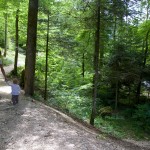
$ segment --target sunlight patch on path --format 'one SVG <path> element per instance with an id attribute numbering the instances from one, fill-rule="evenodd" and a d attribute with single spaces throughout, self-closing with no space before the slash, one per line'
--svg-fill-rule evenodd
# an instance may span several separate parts
<path id="1" fill-rule="evenodd" d="M 2 74 L 0 74 L 0 93 L 9 94 L 11 93 L 11 87 L 6 83 L 2 77 Z"/>
<path id="2" fill-rule="evenodd" d="M 9 94 L 11 93 L 11 87 L 9 86 L 1 86 L 0 88 L 0 92 L 6 93 Z"/>

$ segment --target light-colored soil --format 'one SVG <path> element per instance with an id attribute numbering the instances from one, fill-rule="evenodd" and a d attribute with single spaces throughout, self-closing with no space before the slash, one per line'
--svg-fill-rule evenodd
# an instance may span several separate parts
<path id="1" fill-rule="evenodd" d="M 28 98 L 23 95 L 23 92 L 20 96 L 19 104 L 13 106 L 10 101 L 11 97 L 10 92 L 10 88 L 4 81 L 1 74 L 0 75 L 0 118 L 0 150 L 146 150 L 150 149 L 150 143 L 148 146 L 148 143 L 144 144 L 132 142 L 123 141 L 113 138 L 109 138 L 100 133 L 96 132 L 96 131 L 85 126 L 62 113 L 37 101 L 32 102 L 31 98 Z M 7 68 L 7 73 L 10 68 Z"/>

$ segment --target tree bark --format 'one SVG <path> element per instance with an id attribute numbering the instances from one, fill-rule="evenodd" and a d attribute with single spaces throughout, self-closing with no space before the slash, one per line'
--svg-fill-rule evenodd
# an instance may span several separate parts
<path id="1" fill-rule="evenodd" d="M 8 42 L 7 38 L 7 34 L 8 30 L 7 32 L 8 28 L 7 21 L 8 17 L 6 12 L 5 15 L 5 46 L 4 53 L 4 57 L 6 57 L 7 51 Z"/>
<path id="2" fill-rule="evenodd" d="M 115 95 L 116 93 L 115 98 L 115 111 L 117 111 L 118 107 L 118 103 L 119 91 L 119 82 L 117 78 L 116 80 L 116 88 Z"/>
<path id="3" fill-rule="evenodd" d="M 38 6 L 38 0 L 29 0 L 29 4 L 28 17 L 28 21 L 27 38 L 27 47 L 26 54 L 25 71 L 25 95 L 33 96 L 34 92 L 34 83 L 35 71 L 36 55 L 36 47 L 37 31 L 37 22 Z"/>
<path id="4" fill-rule="evenodd" d="M 97 11 L 97 23 L 96 27 L 97 27 L 95 35 L 95 45 L 94 60 L 94 69 L 93 84 L 93 94 L 92 109 L 90 121 L 90 124 L 93 125 L 94 125 L 94 123 L 96 112 L 96 108 L 97 92 L 98 84 L 99 68 L 99 57 L 100 41 L 100 1 L 98 0 Z"/>
<path id="5" fill-rule="evenodd" d="M 45 87 L 44 100 L 47 100 L 47 80 L 48 66 L 48 50 L 49 46 L 48 48 L 49 42 L 49 11 L 48 13 L 48 17 L 47 30 L 47 35 L 46 48 L 46 56 L 45 69 Z"/>
<path id="6" fill-rule="evenodd" d="M 18 57 L 18 53 L 19 43 L 18 45 L 19 41 L 19 30 L 18 29 L 19 17 L 18 12 L 19 14 L 19 10 L 17 10 L 16 13 L 16 41 L 15 54 L 14 67 L 14 74 L 17 75 L 17 69 Z"/>
<path id="7" fill-rule="evenodd" d="M 82 58 L 82 74 L 84 80 L 85 72 L 85 55 L 83 51 Z"/>

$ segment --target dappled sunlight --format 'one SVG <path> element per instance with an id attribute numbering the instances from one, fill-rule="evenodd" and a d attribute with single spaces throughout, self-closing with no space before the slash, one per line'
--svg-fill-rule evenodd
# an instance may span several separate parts
<path id="1" fill-rule="evenodd" d="M 76 150 L 87 149 L 94 150 L 113 149 L 118 150 L 125 148 L 119 145 L 113 141 L 106 141 L 96 138 L 96 134 L 92 134 L 92 132 L 85 128 L 87 127 L 82 127 L 74 123 L 66 116 L 53 109 L 38 102 L 33 103 L 25 97 L 21 97 L 20 101 L 18 105 L 2 111 L 0 115 L 1 119 L 1 134 L 2 136 L 1 149 L 28 150 L 66 150 Z M 132 146 L 131 144 L 127 146 Z"/>
<path id="2" fill-rule="evenodd" d="M 0 92 L 5 93 L 6 93 L 10 94 L 11 92 L 11 87 L 7 85 L 8 86 L 1 86 L 0 88 Z"/>
<path id="3" fill-rule="evenodd" d="M 10 93 L 11 92 L 11 88 L 8 84 L 8 83 L 4 81 L 4 77 L 3 79 L 1 72 L 0 74 L 0 92 L 6 93 Z"/>

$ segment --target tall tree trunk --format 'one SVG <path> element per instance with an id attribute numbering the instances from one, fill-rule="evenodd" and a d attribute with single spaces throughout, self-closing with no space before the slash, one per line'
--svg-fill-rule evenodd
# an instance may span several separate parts
<path id="1" fill-rule="evenodd" d="M 38 0 L 29 0 L 29 4 L 28 17 L 28 21 L 27 38 L 27 47 L 26 54 L 25 71 L 25 95 L 33 96 L 34 92 L 34 81 L 35 71 L 36 55 L 36 47 L 37 31 L 37 22 L 38 6 Z"/>
<path id="2" fill-rule="evenodd" d="M 116 90 L 115 88 L 115 112 L 117 109 L 118 105 L 119 91 L 119 83 L 118 76 L 119 78 L 118 74 L 118 72 L 117 74 L 115 86 Z M 116 10 L 114 8 L 114 19 L 113 17 L 114 21 L 114 25 L 113 36 L 114 45 L 113 45 L 115 49 L 116 40 L 116 36 L 117 22 Z M 116 1 L 113 1 L 113 2 L 115 6 Z M 117 68 L 118 69 L 116 66 L 116 72 L 117 72 Z M 117 67 L 119 65 L 116 64 Z"/>
<path id="3" fill-rule="evenodd" d="M 19 10 L 17 10 L 16 13 L 16 41 L 15 54 L 14 67 L 14 74 L 17 75 L 17 70 L 18 56 L 18 52 L 19 44 L 18 43 L 19 39 L 19 35 L 18 31 L 19 33 L 18 27 L 19 17 L 18 12 L 19 14 Z"/>
<path id="4" fill-rule="evenodd" d="M 115 94 L 116 92 L 115 99 L 115 111 L 117 111 L 118 107 L 118 103 L 119 91 L 119 82 L 117 78 L 116 80 L 116 90 Z"/>
<path id="5" fill-rule="evenodd" d="M 9 14 L 5 13 L 5 46 L 4 53 L 4 57 L 6 57 L 7 51 L 8 41 L 7 37 L 8 27 L 7 23 L 8 15 Z"/>
<path id="6" fill-rule="evenodd" d="M 47 100 L 47 80 L 48 66 L 48 52 L 49 38 L 49 11 L 48 13 L 48 17 L 47 30 L 47 35 L 46 48 L 46 56 L 45 69 L 45 87 L 44 100 Z"/>
<path id="7" fill-rule="evenodd" d="M 105 30 L 106 27 L 105 24 L 103 20 L 106 20 L 104 19 L 105 13 L 105 5 L 100 4 L 102 5 L 100 5 L 100 9 L 101 13 L 100 11 L 101 16 L 100 17 L 102 21 L 100 21 L 100 31 L 102 39 L 101 37 L 100 40 L 100 55 L 99 68 L 101 69 L 102 68 L 104 63 L 103 64 L 104 58 L 104 40 L 106 28 Z M 102 3 L 105 1 L 101 2 Z"/>
<path id="8" fill-rule="evenodd" d="M 96 112 L 96 108 L 97 92 L 98 85 L 99 69 L 99 56 L 100 40 L 100 0 L 98 0 L 97 11 L 97 23 L 96 27 L 97 27 L 95 35 L 95 45 L 94 60 L 94 69 L 93 84 L 93 94 L 92 109 L 90 121 L 90 124 L 93 125 L 94 125 L 94 123 Z"/>
<path id="9" fill-rule="evenodd" d="M 82 58 L 82 75 L 84 79 L 85 73 L 85 53 L 83 51 Z"/>

